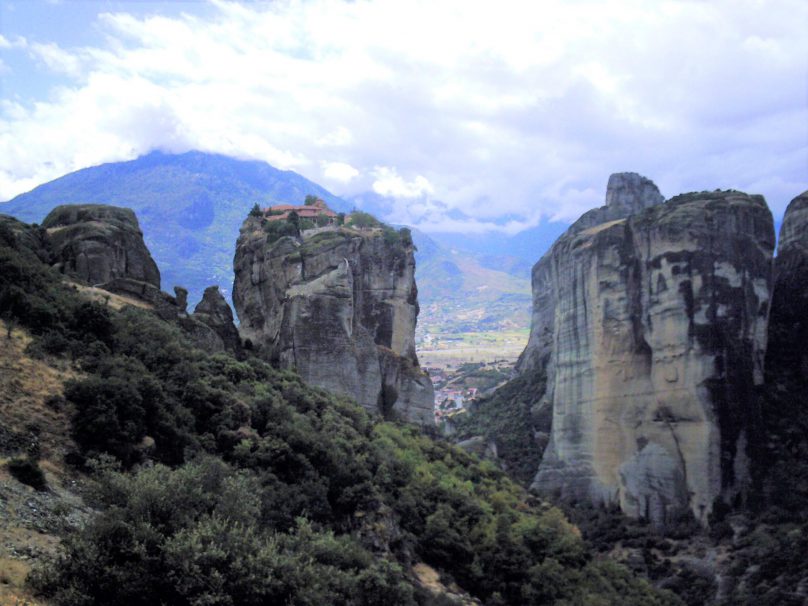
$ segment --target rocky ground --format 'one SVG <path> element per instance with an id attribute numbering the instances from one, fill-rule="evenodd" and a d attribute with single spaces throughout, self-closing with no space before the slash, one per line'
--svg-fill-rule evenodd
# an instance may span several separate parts
<path id="1" fill-rule="evenodd" d="M 73 447 L 67 432 L 70 410 L 49 397 L 61 394 L 65 380 L 77 374 L 71 369 L 54 367 L 30 356 L 26 351 L 31 339 L 23 331 L 13 330 L 9 339 L 6 325 L 0 323 L 0 449 L 0 605 L 40 604 L 30 596 L 25 587 L 25 578 L 38 561 L 56 552 L 61 536 L 84 523 L 91 512 L 82 499 L 82 481 L 63 464 L 64 456 Z M 20 482 L 9 473 L 7 464 L 12 458 L 30 455 L 40 458 L 39 465 L 44 473 L 47 487 L 39 491 Z"/>

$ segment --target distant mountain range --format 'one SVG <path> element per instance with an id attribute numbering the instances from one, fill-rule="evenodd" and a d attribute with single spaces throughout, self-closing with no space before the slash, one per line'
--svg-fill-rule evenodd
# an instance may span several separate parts
<path id="1" fill-rule="evenodd" d="M 413 239 L 416 246 L 416 274 L 421 312 L 419 323 L 419 332 L 477 332 L 491 330 L 529 327 L 531 303 L 530 264 L 516 257 L 479 254 L 441 246 L 436 239 L 417 230 L 413 230 Z"/>
<path id="2" fill-rule="evenodd" d="M 492 230 L 482 233 L 452 232 L 438 232 L 429 229 L 429 236 L 444 248 L 471 252 L 483 266 L 529 276 L 530 268 L 568 227 L 571 223 L 558 221 L 542 221 L 539 225 L 525 229 L 517 234 L 510 235 L 498 230 Z M 359 209 L 389 220 L 395 212 L 395 199 L 371 192 L 350 197 L 350 202 Z M 472 221 L 472 217 L 458 210 L 445 208 L 446 215 L 459 222 Z M 427 216 L 419 218 L 419 225 L 427 220 Z M 505 223 L 502 218 L 499 223 Z M 515 219 L 519 217 L 507 217 Z M 514 266 L 517 261 L 521 262 Z"/>
<path id="3" fill-rule="evenodd" d="M 324 199 L 334 210 L 347 212 L 355 207 L 372 212 L 385 221 L 388 217 L 384 199 L 374 195 L 347 201 L 293 171 L 281 171 L 264 162 L 239 160 L 221 155 L 193 151 L 177 155 L 154 152 L 131 161 L 111 163 L 79 170 L 44 184 L 5 203 L 0 203 L 0 211 L 28 222 L 40 222 L 56 205 L 76 203 L 102 203 L 132 208 L 137 214 L 146 242 L 161 270 L 163 290 L 171 291 L 175 284 L 189 288 L 191 304 L 199 300 L 205 287 L 216 284 L 229 296 L 233 281 L 232 260 L 240 226 L 253 204 L 300 203 L 311 193 Z M 496 318 L 481 318 L 482 324 L 494 326 L 516 313 L 519 325 L 527 323 L 530 306 L 530 268 L 554 239 L 556 224 L 548 224 L 512 238 L 497 234 L 477 236 L 413 233 L 417 249 L 417 278 L 422 307 L 450 302 L 471 310 L 486 306 Z"/>

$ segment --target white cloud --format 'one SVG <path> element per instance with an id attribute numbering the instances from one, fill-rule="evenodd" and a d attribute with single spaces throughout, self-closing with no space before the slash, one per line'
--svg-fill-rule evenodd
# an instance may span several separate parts
<path id="1" fill-rule="evenodd" d="M 81 62 L 79 57 L 62 49 L 53 43 L 41 44 L 43 43 L 33 43 L 28 46 L 30 53 L 41 61 L 51 70 L 73 76 L 78 76 L 81 72 Z"/>
<path id="2" fill-rule="evenodd" d="M 804 85 L 808 61 L 808 39 L 803 32 L 808 10 L 804 1 L 719 0 L 702 2 L 620 0 L 612 2 L 546 0 L 542 3 L 378 0 L 363 2 L 324 0 L 235 3 L 217 0 L 197 15 L 161 16 L 106 13 L 87 26 L 103 33 L 104 44 L 66 48 L 54 40 L 2 30 L 0 49 L 33 55 L 38 77 L 53 77 L 56 84 L 40 99 L 6 97 L 0 105 L 0 199 L 11 197 L 38 183 L 90 164 L 131 158 L 157 147 L 178 152 L 193 148 L 264 160 L 282 168 L 293 169 L 346 195 L 368 190 L 397 198 L 397 214 L 457 227 L 464 221 L 473 229 L 505 229 L 497 217 L 517 216 L 508 229 L 549 217 L 568 220 L 602 201 L 608 173 L 631 169 L 655 179 L 667 196 L 688 190 L 732 187 L 765 194 L 776 211 L 807 186 L 808 122 Z M 451 218 L 458 209 L 478 222 Z"/>
<path id="3" fill-rule="evenodd" d="M 325 178 L 342 183 L 347 183 L 351 181 L 360 174 L 358 170 L 349 164 L 341 162 L 323 162 L 323 174 Z"/>
<path id="4" fill-rule="evenodd" d="M 344 127 L 339 127 L 336 129 L 327 133 L 318 139 L 317 144 L 324 147 L 342 147 L 350 145 L 353 141 L 353 138 L 350 131 Z"/>
<path id="5" fill-rule="evenodd" d="M 398 174 L 395 168 L 385 167 L 375 167 L 372 173 L 375 179 L 372 185 L 372 190 L 381 195 L 396 198 L 417 198 L 428 195 L 434 194 L 434 189 L 430 182 L 426 178 L 421 175 L 416 175 L 411 181 L 407 181 Z"/>

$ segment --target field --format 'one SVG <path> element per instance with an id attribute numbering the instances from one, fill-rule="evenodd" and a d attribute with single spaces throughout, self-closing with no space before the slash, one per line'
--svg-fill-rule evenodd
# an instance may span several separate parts
<path id="1" fill-rule="evenodd" d="M 465 363 L 504 361 L 513 364 L 517 359 L 528 341 L 529 329 L 524 328 L 502 331 L 451 333 L 429 333 L 418 341 L 417 351 L 420 364 L 432 368 L 456 368 Z"/>

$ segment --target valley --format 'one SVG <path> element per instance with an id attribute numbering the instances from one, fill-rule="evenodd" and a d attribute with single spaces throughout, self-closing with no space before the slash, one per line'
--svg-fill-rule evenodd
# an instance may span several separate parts
<path id="1" fill-rule="evenodd" d="M 240 326 L 219 287 L 210 284 L 191 312 L 184 287 L 167 294 L 135 212 L 105 205 L 58 205 L 36 226 L 0 216 L 0 299 L 9 337 L 2 420 L 0 493 L 7 509 L 0 535 L 0 559 L 11 567 L 1 594 L 69 605 L 64 586 L 78 581 L 86 599 L 100 603 L 93 580 L 108 572 L 88 572 L 83 541 L 108 541 L 106 524 L 138 524 L 137 502 L 155 483 L 179 485 L 177 499 L 199 482 L 211 482 L 201 521 L 233 515 L 281 548 L 275 556 L 297 563 L 314 551 L 313 570 L 286 564 L 309 588 L 250 587 L 311 603 L 358 591 L 365 577 L 341 567 L 339 584 L 313 582 L 334 553 L 322 545 L 333 535 L 387 591 L 394 582 L 400 604 L 467 603 L 517 603 L 525 591 L 551 603 L 541 569 L 519 565 L 515 586 L 500 585 L 499 557 L 538 561 L 550 557 L 513 525 L 581 536 L 584 559 L 564 561 L 559 575 L 574 579 L 564 591 L 573 597 L 611 595 L 605 603 L 618 603 L 611 583 L 621 583 L 619 603 L 660 604 L 796 603 L 806 596 L 805 567 L 798 557 L 805 539 L 806 449 L 798 346 L 804 286 L 805 194 L 788 207 L 775 257 L 773 220 L 763 198 L 734 191 L 694 192 L 665 200 L 651 181 L 632 172 L 610 177 L 604 205 L 581 215 L 534 267 L 532 285 L 522 262 L 439 244 L 426 234 L 389 226 L 361 210 L 338 215 L 313 195 L 313 206 L 290 205 L 284 218 L 255 204 L 243 219 L 236 247 L 233 298 Z M 256 489 L 271 505 L 260 522 L 246 509 L 228 510 L 227 489 L 237 470 L 293 499 Z M 195 554 L 175 559 L 176 537 L 211 532 L 202 522 L 175 520 L 160 550 L 161 565 L 180 570 Z M 480 526 L 506 528 L 515 550 L 502 557 Z M 581 567 L 596 563 L 608 584 L 588 586 Z M 292 520 L 316 503 L 316 533 Z M 477 507 L 501 517 L 480 519 L 456 513 Z M 369 555 L 382 552 L 387 572 L 373 566 Z M 74 520 L 70 528 L 56 524 L 57 510 Z M 122 492 L 131 509 L 110 508 Z M 100 566 L 120 575 L 113 555 Z M 339 461 L 314 446 L 325 440 Z M 141 561 L 137 578 L 156 574 Z M 131 597 L 128 585 L 104 590 Z M 412 502 L 429 503 L 427 513 L 413 511 Z M 784 481 L 794 488 L 788 495 L 775 488 Z M 356 495 L 375 494 L 373 505 Z M 174 584 L 161 592 L 187 591 Z"/>

